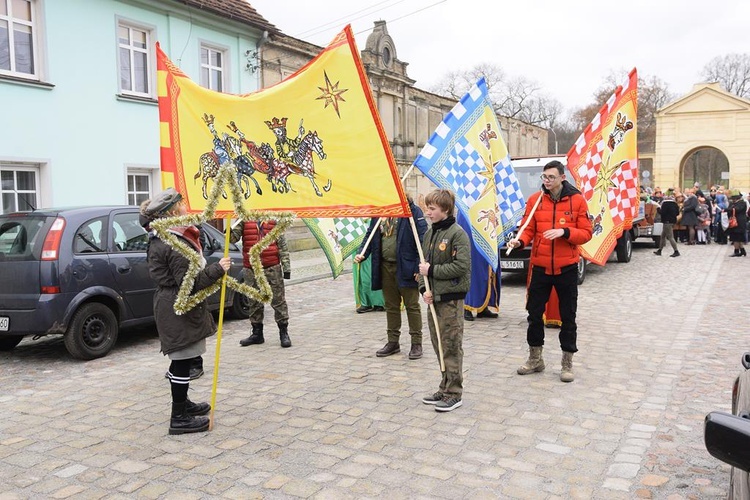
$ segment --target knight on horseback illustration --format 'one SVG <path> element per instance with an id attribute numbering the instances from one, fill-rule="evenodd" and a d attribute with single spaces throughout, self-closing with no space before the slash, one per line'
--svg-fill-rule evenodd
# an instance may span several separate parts
<path id="1" fill-rule="evenodd" d="M 204 199 L 208 199 L 207 190 L 207 181 L 217 176 L 220 167 L 230 162 L 237 168 L 237 179 L 246 200 L 251 194 L 250 181 L 252 181 L 258 195 L 262 195 L 262 190 L 258 182 L 252 175 L 257 171 L 265 175 L 274 192 L 283 193 L 294 191 L 288 178 L 292 173 L 308 178 L 318 196 L 322 194 L 315 181 L 313 152 L 323 161 L 327 156 L 316 130 L 305 133 L 301 120 L 296 139 L 288 138 L 286 127 L 287 117 L 264 122 L 276 137 L 275 149 L 268 143 L 263 143 L 259 146 L 247 138 L 232 120 L 227 127 L 236 137 L 226 133 L 219 136 L 214 125 L 215 117 L 204 113 L 203 119 L 213 136 L 213 150 L 200 156 L 198 172 L 194 176 L 194 181 L 201 177 L 203 181 L 202 192 Z M 330 178 L 322 190 L 328 192 L 331 188 Z M 277 159 L 275 153 L 279 155 Z"/>

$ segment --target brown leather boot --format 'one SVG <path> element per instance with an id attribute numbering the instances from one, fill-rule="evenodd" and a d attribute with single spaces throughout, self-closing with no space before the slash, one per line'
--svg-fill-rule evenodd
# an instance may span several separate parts
<path id="1" fill-rule="evenodd" d="M 390 342 L 390 341 L 385 344 L 385 346 L 376 352 L 376 357 L 384 357 L 392 355 L 400 352 L 400 346 L 398 342 Z"/>
<path id="2" fill-rule="evenodd" d="M 420 344 L 412 344 L 411 347 L 410 351 L 408 356 L 410 360 L 418 359 L 422 357 L 423 356 L 423 352 L 422 345 Z"/>

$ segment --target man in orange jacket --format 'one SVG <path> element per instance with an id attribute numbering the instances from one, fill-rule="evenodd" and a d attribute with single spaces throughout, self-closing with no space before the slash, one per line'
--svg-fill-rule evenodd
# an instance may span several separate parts
<path id="1" fill-rule="evenodd" d="M 544 371 L 545 366 L 542 357 L 544 339 L 544 328 L 543 315 L 553 287 L 559 298 L 561 325 L 559 339 L 563 353 L 560 379 L 564 382 L 573 382 L 572 357 L 577 350 L 576 341 L 577 335 L 576 316 L 578 291 L 577 284 L 577 267 L 580 255 L 578 247 L 592 238 L 592 228 L 588 213 L 587 203 L 579 190 L 565 180 L 565 168 L 561 162 L 554 160 L 545 165 L 542 176 L 543 190 L 529 197 L 522 225 L 531 217 L 527 228 L 507 245 L 518 249 L 533 242 L 530 263 L 532 268 L 527 297 L 528 324 L 527 341 L 530 347 L 529 359 L 516 372 L 521 375 Z M 540 195 L 542 198 L 535 212 L 529 213 Z"/>

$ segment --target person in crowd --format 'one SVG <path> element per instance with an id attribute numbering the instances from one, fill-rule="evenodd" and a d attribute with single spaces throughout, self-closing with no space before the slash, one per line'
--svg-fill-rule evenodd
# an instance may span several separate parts
<path id="1" fill-rule="evenodd" d="M 184 314 L 177 315 L 173 309 L 179 290 L 190 264 L 189 259 L 171 247 L 152 232 L 147 253 L 149 272 L 157 287 L 154 297 L 154 315 L 161 346 L 161 352 L 171 360 L 169 372 L 172 400 L 172 410 L 168 434 L 183 434 L 207 431 L 209 424 L 208 414 L 212 407 L 207 403 L 192 403 L 188 397 L 191 362 L 206 351 L 206 338 L 216 333 L 216 325 L 205 301 L 199 304 Z M 230 268 L 231 260 L 227 257 L 207 266 L 203 257 L 199 231 L 196 226 L 170 227 L 170 232 L 195 251 L 195 256 L 202 262 L 202 268 L 195 278 L 192 293 L 196 293 L 221 279 Z M 141 214 L 150 224 L 154 219 L 187 214 L 187 210 L 180 194 L 173 188 L 167 188 L 142 205 Z"/>
<path id="2" fill-rule="evenodd" d="M 576 318 L 578 291 L 577 269 L 580 253 L 578 246 L 587 243 L 592 237 L 592 226 L 588 216 L 588 205 L 580 191 L 565 179 L 565 169 L 561 162 L 554 160 L 545 165 L 542 176 L 543 190 L 534 194 L 528 200 L 522 226 L 530 218 L 528 227 L 507 244 L 514 248 L 521 248 L 533 242 L 533 250 L 531 258 L 532 272 L 528 287 L 526 308 L 528 312 L 527 342 L 531 351 L 528 360 L 516 370 L 519 376 L 543 371 L 545 367 L 542 355 L 544 340 L 544 328 L 543 315 L 553 287 L 557 291 L 561 321 L 559 340 L 563 353 L 560 380 L 571 383 L 574 379 L 572 364 L 573 354 L 578 351 Z M 531 215 L 531 209 L 540 195 L 542 198 L 536 211 Z"/>
<path id="3" fill-rule="evenodd" d="M 696 241 L 696 228 L 698 224 L 698 200 L 693 191 L 693 190 L 689 188 L 685 190 L 685 198 L 682 207 L 682 217 L 681 224 L 687 229 L 688 235 L 688 245 L 695 245 Z"/>
<path id="4" fill-rule="evenodd" d="M 685 197 L 680 191 L 676 189 L 675 192 L 675 202 L 677 203 L 679 210 L 674 227 L 673 227 L 675 239 L 682 243 L 687 243 L 687 232 L 686 228 L 682 223 L 682 207 L 684 203 Z"/>
<path id="5" fill-rule="evenodd" d="M 463 385 L 463 361 L 464 299 L 470 287 L 471 259 L 470 240 L 466 232 L 457 224 L 454 216 L 455 204 L 455 196 L 450 190 L 438 189 L 428 194 L 425 199 L 427 207 L 427 215 L 432 224 L 425 236 L 423 246 L 425 262 L 419 264 L 420 284 L 419 289 L 426 304 L 434 306 L 437 318 L 437 326 L 431 314 L 428 314 L 428 322 L 433 348 L 439 357 L 438 334 L 442 347 L 445 370 L 442 374 L 438 391 L 421 399 L 424 404 L 434 405 L 436 412 L 450 412 L 462 405 Z M 427 292 L 427 282 L 430 288 Z"/>
<path id="6" fill-rule="evenodd" d="M 696 232 L 697 244 L 704 245 L 709 244 L 711 241 L 709 231 L 712 216 L 708 205 L 705 198 L 701 196 L 698 197 L 699 204 L 696 211 L 698 215 L 698 224 L 696 227 Z"/>
<path id="7" fill-rule="evenodd" d="M 719 186 L 716 192 L 716 200 L 714 206 L 714 219 L 716 235 L 715 237 L 715 241 L 720 244 L 727 244 L 727 234 L 725 228 L 721 225 L 722 213 L 725 213 L 729 205 L 729 201 L 727 196 L 723 187 Z"/>
<path id="8" fill-rule="evenodd" d="M 422 339 L 422 314 L 418 292 L 419 254 L 417 245 L 421 243 L 427 228 L 422 210 L 415 204 L 411 196 L 406 195 L 419 238 L 419 242 L 415 241 L 410 221 L 406 218 L 373 219 L 364 238 L 363 246 L 372 232 L 376 231 L 368 248 L 361 247 L 353 260 L 358 264 L 371 256 L 372 281 L 371 290 L 382 290 L 385 307 L 387 327 L 387 343 L 375 353 L 377 357 L 386 357 L 400 352 L 401 308 L 402 300 L 406 310 L 411 340 L 409 359 L 419 359 L 423 356 Z"/>
<path id="9" fill-rule="evenodd" d="M 382 290 L 372 290 L 371 285 L 372 281 L 371 268 L 371 261 L 368 259 L 352 267 L 352 271 L 356 306 L 356 312 L 360 314 L 375 311 L 384 311 L 384 299 Z"/>
<path id="10" fill-rule="evenodd" d="M 678 257 L 680 254 L 674 237 L 673 230 L 675 224 L 679 213 L 679 207 L 674 197 L 674 190 L 671 188 L 667 190 L 666 196 L 662 202 L 659 210 L 663 227 L 658 250 L 654 252 L 657 255 L 661 255 L 666 242 L 669 241 L 674 252 L 669 257 Z"/>
<path id="11" fill-rule="evenodd" d="M 730 221 L 733 216 L 736 220 L 736 224 L 728 229 L 728 236 L 734 247 L 734 251 L 731 257 L 745 257 L 747 253 L 743 245 L 747 242 L 746 236 L 747 226 L 747 217 L 748 205 L 743 198 L 741 192 L 737 189 L 732 189 L 730 195 L 729 204 L 727 211 Z"/>
<path id="12" fill-rule="evenodd" d="M 285 297 L 285 286 L 284 281 L 291 278 L 291 268 L 290 255 L 284 234 L 262 251 L 260 255 L 263 271 L 272 291 L 271 307 L 274 311 L 274 318 L 279 330 L 280 344 L 282 348 L 287 348 L 292 346 L 288 330 L 289 316 L 288 307 Z M 275 220 L 265 221 L 244 221 L 232 230 L 232 242 L 242 241 L 243 265 L 243 281 L 251 287 L 257 287 L 255 275 L 250 263 L 249 252 L 263 237 L 275 228 L 276 224 Z M 264 304 L 250 298 L 250 311 L 251 335 L 239 342 L 242 347 L 264 343 Z"/>

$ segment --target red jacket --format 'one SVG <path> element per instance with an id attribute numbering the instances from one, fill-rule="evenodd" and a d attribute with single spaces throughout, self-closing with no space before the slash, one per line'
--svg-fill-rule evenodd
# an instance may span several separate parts
<path id="1" fill-rule="evenodd" d="M 243 231 L 242 235 L 244 268 L 249 268 L 250 266 L 248 253 L 253 246 L 258 243 L 258 241 L 275 227 L 276 221 L 271 220 L 263 223 L 259 223 L 255 221 L 247 221 L 243 223 Z M 263 268 L 267 268 L 280 264 L 280 252 L 276 241 L 275 241 L 260 253 L 261 260 Z"/>
<path id="2" fill-rule="evenodd" d="M 555 202 L 548 191 L 544 189 L 544 194 L 538 192 L 531 196 L 527 202 L 526 209 L 522 224 L 527 220 L 530 212 L 538 197 L 542 195 L 542 199 L 528 226 L 518 238 L 525 247 L 532 242 L 531 255 L 531 265 L 545 268 L 546 274 L 560 274 L 562 268 L 579 262 L 580 254 L 578 246 L 587 243 L 592 237 L 592 227 L 588 214 L 587 202 L 579 191 L 567 181 L 563 181 L 562 189 L 559 200 Z M 543 234 L 546 230 L 560 228 L 565 229 L 565 235 L 551 240 L 543 238 Z"/>

